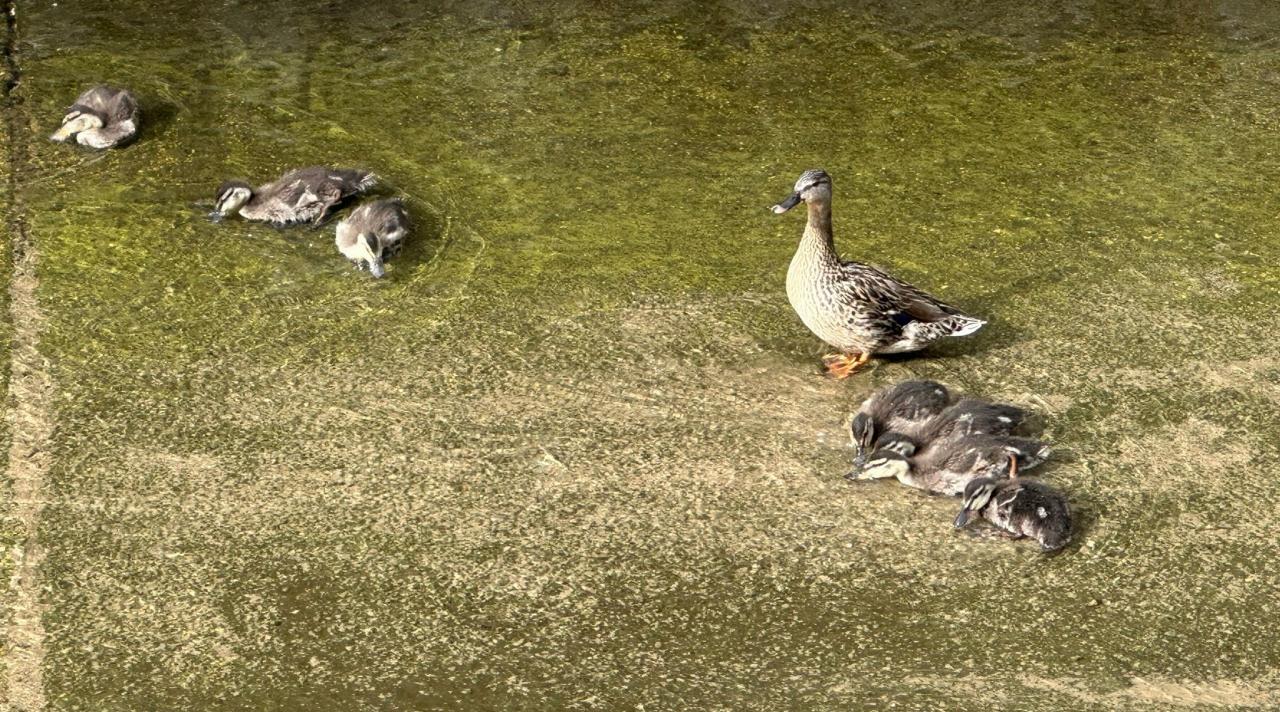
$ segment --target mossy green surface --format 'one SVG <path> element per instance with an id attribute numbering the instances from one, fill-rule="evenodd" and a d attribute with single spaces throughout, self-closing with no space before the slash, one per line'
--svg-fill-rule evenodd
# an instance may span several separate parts
<path id="1" fill-rule="evenodd" d="M 576 2 L 523 6 L 451 4 L 397 10 L 315 3 L 23 3 L 23 109 L 50 132 L 76 93 L 96 81 L 132 87 L 142 101 L 144 131 L 132 147 L 100 154 L 40 141 L 21 196 L 41 258 L 40 294 L 59 396 L 42 536 L 47 546 L 46 689 L 51 709 L 854 709 L 1120 708 L 1273 704 L 1280 679 L 1278 418 L 1276 199 L 1280 14 L 1263 3 L 1207 15 L 1143 3 L 1079 3 L 1055 13 L 1011 3 L 868 4 L 856 10 L 732 1 L 688 11 L 673 2 L 624 12 Z M 956 503 L 889 486 L 850 486 L 843 419 L 872 387 L 913 375 L 1036 407 L 1061 455 L 1042 475 L 1069 493 L 1082 525 L 1076 544 L 1056 557 L 951 531 Z M 877 263 L 992 321 L 980 334 L 836 383 L 817 376 L 818 345 L 789 310 L 782 283 L 802 218 L 766 212 L 813 165 L 834 175 L 837 241 L 845 255 Z M 415 214 L 413 241 L 382 282 L 350 269 L 332 247 L 332 231 L 205 220 L 222 178 L 265 182 L 287 168 L 320 163 L 374 169 Z"/>

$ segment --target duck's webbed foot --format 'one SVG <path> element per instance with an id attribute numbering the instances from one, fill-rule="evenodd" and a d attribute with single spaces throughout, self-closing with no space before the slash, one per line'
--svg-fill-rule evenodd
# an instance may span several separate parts
<path id="1" fill-rule="evenodd" d="M 854 355 L 846 354 L 831 354 L 824 356 L 823 360 L 827 375 L 838 380 L 843 380 L 851 375 L 867 363 L 870 358 L 870 353 L 859 353 Z"/>

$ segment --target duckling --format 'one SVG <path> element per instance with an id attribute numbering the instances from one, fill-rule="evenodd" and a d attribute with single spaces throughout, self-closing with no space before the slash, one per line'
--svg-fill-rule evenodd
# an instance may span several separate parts
<path id="1" fill-rule="evenodd" d="M 338 169 L 319 166 L 313 166 L 288 172 L 276 181 L 254 189 L 247 183 L 236 180 L 224 182 L 217 190 L 215 211 L 212 216 L 215 220 L 236 212 L 245 219 L 269 222 L 277 226 L 308 221 L 318 225 L 333 206 L 348 198 L 371 188 L 377 183 L 377 177 L 370 172 L 354 169 Z"/>
<path id="2" fill-rule="evenodd" d="M 935 440 L 976 434 L 1009 435 L 1018 430 L 1029 418 L 1029 412 L 1014 405 L 996 403 L 965 396 L 929 420 L 905 431 L 919 442 L 931 442 Z"/>
<path id="3" fill-rule="evenodd" d="M 335 242 L 339 251 L 360 269 L 368 269 L 374 278 L 381 278 L 384 274 L 384 260 L 389 259 L 399 252 L 409 228 L 408 217 L 400 199 L 387 199 L 362 204 L 337 225 Z"/>
<path id="4" fill-rule="evenodd" d="M 846 479 L 857 480 L 896 478 L 903 484 L 932 493 L 953 496 L 960 495 L 969 482 L 980 477 L 1005 478 L 1015 475 L 1018 469 L 1031 469 L 1045 460 L 1052 451 L 1047 444 L 1034 439 L 981 433 L 933 441 L 921 447 L 903 433 L 889 432 L 877 440 L 874 450 L 863 467 L 846 475 Z"/>
<path id="5" fill-rule="evenodd" d="M 1015 476 L 1010 479 L 978 478 L 969 482 L 964 489 L 964 505 L 954 521 L 955 529 L 963 528 L 974 512 L 1014 538 L 1030 537 L 1036 540 L 1044 552 L 1058 551 L 1070 542 L 1072 535 L 1072 524 L 1070 511 L 1066 498 L 1056 490 L 1040 482 L 1024 480 Z"/>
<path id="6" fill-rule="evenodd" d="M 913 379 L 878 390 L 865 400 L 850 424 L 852 441 L 856 451 L 854 464 L 860 467 L 864 462 L 878 431 L 886 428 L 900 430 L 921 428 L 950 404 L 952 397 L 946 387 L 933 380 Z"/>
<path id="7" fill-rule="evenodd" d="M 808 205 L 808 222 L 788 271 L 786 284 L 789 301 L 805 325 L 821 339 L 840 352 L 823 357 L 828 375 L 842 380 L 866 364 L 872 355 L 916 351 L 943 337 L 972 335 L 987 322 L 965 314 L 914 286 L 866 264 L 841 261 L 834 245 L 831 217 L 832 182 L 826 171 L 814 169 L 803 172 L 795 184 L 793 194 L 771 209 L 780 215 L 803 201 Z"/>
<path id="8" fill-rule="evenodd" d="M 137 102 L 129 90 L 100 85 L 88 89 L 79 96 L 64 116 L 61 127 L 50 137 L 52 141 L 65 142 L 74 137 L 79 144 L 99 149 L 121 146 L 135 137 L 138 131 L 139 117 Z"/>

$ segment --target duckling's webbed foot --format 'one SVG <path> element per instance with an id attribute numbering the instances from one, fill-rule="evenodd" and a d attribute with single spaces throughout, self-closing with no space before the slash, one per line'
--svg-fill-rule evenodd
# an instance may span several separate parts
<path id="1" fill-rule="evenodd" d="M 843 354 L 831 354 L 824 356 L 823 361 L 828 376 L 840 380 L 847 378 L 867 363 L 870 358 L 870 353 L 860 353 L 855 355 Z"/>

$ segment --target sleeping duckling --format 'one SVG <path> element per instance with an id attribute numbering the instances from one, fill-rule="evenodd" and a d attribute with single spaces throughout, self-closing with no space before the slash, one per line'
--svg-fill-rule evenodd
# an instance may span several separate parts
<path id="1" fill-rule="evenodd" d="M 64 116 L 61 127 L 50 137 L 52 141 L 65 142 L 74 137 L 77 143 L 97 149 L 102 149 L 120 146 L 135 137 L 138 131 L 139 113 L 136 99 L 128 90 L 99 85 L 88 89 L 79 96 Z"/>
<path id="2" fill-rule="evenodd" d="M 368 269 L 374 278 L 381 278 L 384 274 L 384 260 L 389 259 L 399 252 L 409 228 L 408 215 L 399 199 L 387 199 L 362 204 L 337 225 L 335 242 L 339 251 L 359 269 Z"/>
<path id="3" fill-rule="evenodd" d="M 969 482 L 964 491 L 964 505 L 953 523 L 957 529 L 965 526 L 974 512 L 1014 538 L 1030 537 L 1036 540 L 1044 552 L 1056 551 L 1067 545 L 1072 538 L 1072 525 L 1070 511 L 1066 498 L 1056 490 L 1040 482 L 1024 480 L 1016 477 L 1009 479 L 978 478 Z"/>
<path id="4" fill-rule="evenodd" d="M 346 199 L 373 187 L 378 179 L 370 172 L 354 169 L 338 169 L 319 166 L 313 166 L 288 172 L 276 181 L 254 189 L 247 183 L 235 180 L 225 182 L 217 189 L 215 210 L 212 216 L 216 221 L 234 212 L 249 220 L 266 221 L 278 226 L 302 222 L 320 223 L 331 208 Z"/>
<path id="5" fill-rule="evenodd" d="M 788 299 L 806 327 L 839 352 L 823 358 L 829 375 L 843 380 L 875 355 L 916 351 L 941 338 L 973 334 L 987 322 L 968 315 L 921 290 L 869 265 L 840 259 L 834 244 L 831 216 L 832 181 L 827 172 L 815 169 L 804 172 L 795 183 L 793 194 L 771 209 L 780 215 L 804 201 L 808 209 L 807 225 L 788 269 L 786 284 Z"/>
<path id="6" fill-rule="evenodd" d="M 889 432 L 878 439 L 874 450 L 863 467 L 846 475 L 849 480 L 896 478 L 903 484 L 932 493 L 953 496 L 960 495 L 971 481 L 982 477 L 1007 478 L 1016 474 L 1018 469 L 1030 469 L 1043 462 L 1050 454 L 1050 446 L 1035 439 L 981 433 L 932 441 L 921 448 L 903 433 Z"/>
<path id="7" fill-rule="evenodd" d="M 851 422 L 851 437 L 855 450 L 855 465 L 861 467 L 878 433 L 886 429 L 903 431 L 919 429 L 946 408 L 951 401 L 951 395 L 943 385 L 935 381 L 919 379 L 913 379 L 880 389 L 865 400 Z"/>
<path id="8" fill-rule="evenodd" d="M 907 381 L 892 388 L 879 391 L 866 401 L 851 423 L 851 436 L 856 450 L 855 467 L 864 464 L 879 425 L 894 430 L 914 443 L 921 444 L 943 439 L 975 434 L 1010 435 L 1025 423 L 1030 413 L 1016 406 L 994 403 L 974 398 L 965 397 L 947 406 L 950 396 L 943 385 L 930 381 Z"/>
<path id="9" fill-rule="evenodd" d="M 929 442 L 940 439 L 974 434 L 1007 435 L 1014 433 L 1029 419 L 1029 412 L 1014 405 L 997 403 L 965 396 L 928 421 L 905 431 L 918 442 Z"/>

